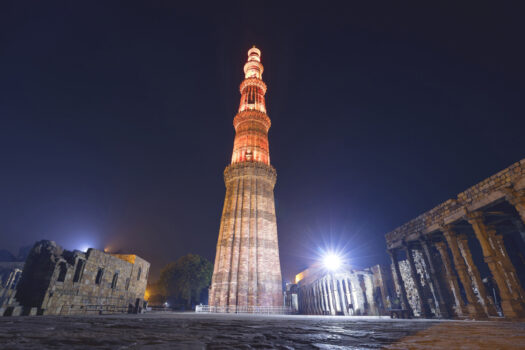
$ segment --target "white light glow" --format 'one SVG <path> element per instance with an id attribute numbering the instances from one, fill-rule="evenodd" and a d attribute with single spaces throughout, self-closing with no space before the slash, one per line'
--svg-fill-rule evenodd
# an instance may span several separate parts
<path id="1" fill-rule="evenodd" d="M 326 269 L 333 271 L 337 270 L 341 267 L 342 263 L 342 259 L 339 255 L 332 253 L 327 253 L 323 258 L 323 264 Z"/>
<path id="2" fill-rule="evenodd" d="M 82 252 L 87 252 L 87 250 L 91 247 L 87 245 L 83 245 L 85 246 L 82 246 L 78 249 Z"/>

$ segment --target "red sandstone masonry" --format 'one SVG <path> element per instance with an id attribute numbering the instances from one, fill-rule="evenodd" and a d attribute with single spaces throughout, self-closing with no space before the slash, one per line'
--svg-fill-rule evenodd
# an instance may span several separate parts
<path id="1" fill-rule="evenodd" d="M 238 114 L 234 117 L 234 125 L 236 132 L 231 164 L 224 171 L 226 192 L 218 240 L 214 270 L 209 296 L 209 305 L 223 307 L 278 306 L 282 306 L 282 282 L 278 246 L 278 241 L 273 191 L 276 181 L 276 170 L 270 165 L 268 135 L 271 122 L 266 113 L 264 98 L 266 86 L 261 79 L 263 68 L 260 62 L 260 51 L 254 47 L 248 53 L 249 58 L 244 70 L 246 77 L 240 88 L 242 96 Z"/>

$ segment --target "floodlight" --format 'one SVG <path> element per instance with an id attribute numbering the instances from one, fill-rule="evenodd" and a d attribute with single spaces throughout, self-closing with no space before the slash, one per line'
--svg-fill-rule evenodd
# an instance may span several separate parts
<path id="1" fill-rule="evenodd" d="M 334 253 L 327 253 L 323 258 L 323 264 L 326 269 L 333 271 L 337 270 L 341 267 L 342 263 L 342 258 L 338 255 Z"/>

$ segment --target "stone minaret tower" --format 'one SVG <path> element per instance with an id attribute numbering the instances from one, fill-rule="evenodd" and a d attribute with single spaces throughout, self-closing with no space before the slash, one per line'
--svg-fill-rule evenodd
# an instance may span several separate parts
<path id="1" fill-rule="evenodd" d="M 231 163 L 224 171 L 226 192 L 217 246 L 213 277 L 209 297 L 209 305 L 228 308 L 218 308 L 222 311 L 232 311 L 249 306 L 282 306 L 282 283 L 274 200 L 274 187 L 276 180 L 276 171 L 270 164 L 268 134 L 271 122 L 266 113 L 265 98 L 267 87 L 262 80 L 263 66 L 261 62 L 261 51 L 253 46 L 248 52 L 248 60 L 244 67 L 245 79 L 240 86 L 241 99 L 239 108 L 233 122 L 236 132 Z"/>

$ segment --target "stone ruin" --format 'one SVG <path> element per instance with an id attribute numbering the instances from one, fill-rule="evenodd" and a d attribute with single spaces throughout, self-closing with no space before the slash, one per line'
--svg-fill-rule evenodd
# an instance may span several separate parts
<path id="1" fill-rule="evenodd" d="M 30 251 L 25 263 L 21 277 L 12 276 L 8 294 L 3 290 L 7 297 L 0 299 L 0 316 L 23 315 L 57 315 L 141 312 L 144 307 L 144 297 L 150 265 L 147 261 L 133 254 L 111 254 L 91 248 L 86 252 L 65 250 L 54 242 L 45 240 L 36 243 Z"/>
<path id="2" fill-rule="evenodd" d="M 389 269 L 378 265 L 360 270 L 343 268 L 336 272 L 327 272 L 321 267 L 312 267 L 302 272 L 296 276 L 298 299 L 298 313 L 312 315 L 348 315 L 353 316 L 365 315 L 372 316 L 387 315 L 391 305 L 390 296 L 394 294 L 394 286 Z"/>
<path id="3" fill-rule="evenodd" d="M 502 316 L 509 319 L 525 318 L 525 158 L 503 170 L 404 224 L 386 235 L 387 248 L 392 260 L 392 270 L 398 296 L 403 307 L 415 316 L 430 318 L 466 318 L 483 319 Z"/>

